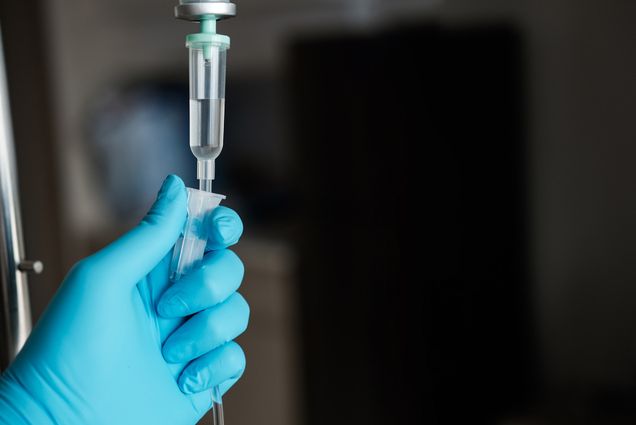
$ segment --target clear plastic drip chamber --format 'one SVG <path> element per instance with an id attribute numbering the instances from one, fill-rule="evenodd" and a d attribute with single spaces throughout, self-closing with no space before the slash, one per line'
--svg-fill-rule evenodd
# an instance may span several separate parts
<path id="1" fill-rule="evenodd" d="M 190 54 L 190 147 L 193 154 L 198 159 L 197 176 L 198 180 L 209 180 L 214 179 L 214 161 L 220 154 L 223 148 L 224 128 L 226 68 L 227 51 L 229 47 L 229 40 L 227 36 L 211 33 L 199 33 L 188 36 L 187 43 Z"/>
<path id="2" fill-rule="evenodd" d="M 174 247 L 170 270 L 170 281 L 176 281 L 196 267 L 203 257 L 208 239 L 210 225 L 207 221 L 211 213 L 226 197 L 218 194 L 187 188 L 188 196 L 187 217 L 185 225 L 181 236 L 178 240 Z"/>

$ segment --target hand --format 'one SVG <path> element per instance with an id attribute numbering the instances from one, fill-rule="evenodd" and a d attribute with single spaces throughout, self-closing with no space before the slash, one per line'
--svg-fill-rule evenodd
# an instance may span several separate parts
<path id="1" fill-rule="evenodd" d="M 185 223 L 187 196 L 183 182 L 177 176 L 168 176 L 153 207 L 138 226 L 107 247 L 80 262 L 71 270 L 17 358 L 0 378 L 0 423 L 45 425 L 50 424 L 194 424 L 212 407 L 211 388 L 218 384 L 223 394 L 240 378 L 245 366 L 245 357 L 239 345 L 232 341 L 246 329 L 250 307 L 237 291 L 243 276 L 243 265 L 236 255 L 226 248 L 237 242 L 242 232 L 242 224 L 237 214 L 225 207 L 216 208 L 207 221 L 212 230 L 207 253 L 201 266 L 171 286 L 167 276 L 172 248 Z"/>

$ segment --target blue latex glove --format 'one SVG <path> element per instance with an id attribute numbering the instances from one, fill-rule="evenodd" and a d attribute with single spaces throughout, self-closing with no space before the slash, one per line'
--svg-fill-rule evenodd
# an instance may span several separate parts
<path id="1" fill-rule="evenodd" d="M 222 394 L 235 383 L 244 370 L 245 358 L 241 348 L 232 340 L 246 329 L 249 313 L 247 302 L 236 291 L 243 277 L 243 264 L 227 247 L 237 242 L 242 232 L 242 224 L 236 213 L 225 207 L 216 208 L 208 223 L 212 230 L 207 253 L 201 266 L 170 287 L 168 271 L 171 250 L 185 223 L 187 195 L 183 182 L 177 177 L 171 176 L 166 179 L 150 212 L 137 227 L 107 247 L 80 262 L 71 270 L 19 355 L 0 379 L 0 424 L 110 424 L 166 424 L 195 424 L 211 406 L 211 387 L 219 384 Z"/>

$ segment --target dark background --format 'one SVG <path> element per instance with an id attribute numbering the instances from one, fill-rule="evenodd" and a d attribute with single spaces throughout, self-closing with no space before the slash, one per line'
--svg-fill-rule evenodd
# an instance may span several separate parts
<path id="1" fill-rule="evenodd" d="M 634 56 L 636 5 L 629 1 L 617 1 L 375 0 L 338 1 L 242 0 L 237 18 L 219 24 L 219 31 L 232 36 L 228 70 L 226 147 L 219 161 L 218 188 L 246 221 L 246 235 L 237 250 L 248 267 L 243 292 L 252 305 L 251 330 L 240 339 L 249 356 L 245 379 L 227 396 L 226 419 L 234 424 L 410 424 L 414 423 L 553 424 L 633 423 L 636 416 L 636 227 L 634 221 L 636 60 Z M 172 19 L 173 0 L 52 0 L 0 3 L 0 16 L 8 64 L 27 254 L 46 263 L 46 273 L 30 279 L 33 311 L 38 317 L 68 269 L 78 259 L 99 248 L 135 223 L 147 208 L 165 173 L 176 172 L 192 185 L 194 164 L 187 147 L 187 54 L 182 41 L 195 27 Z"/>

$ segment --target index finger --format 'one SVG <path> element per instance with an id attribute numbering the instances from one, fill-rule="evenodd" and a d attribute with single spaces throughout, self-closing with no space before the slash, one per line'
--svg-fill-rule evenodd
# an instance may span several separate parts
<path id="1" fill-rule="evenodd" d="M 219 206 L 214 209 L 206 219 L 206 224 L 208 227 L 208 239 L 205 252 L 224 249 L 237 243 L 243 232 L 243 224 L 241 219 L 235 211 L 225 206 Z"/>

